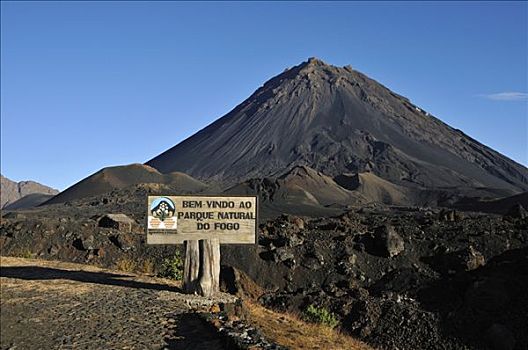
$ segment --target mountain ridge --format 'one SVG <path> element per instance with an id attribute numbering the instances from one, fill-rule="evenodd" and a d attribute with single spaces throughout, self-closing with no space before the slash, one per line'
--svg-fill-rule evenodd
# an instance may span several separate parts
<path id="1" fill-rule="evenodd" d="M 18 182 L 11 180 L 0 174 L 1 184 L 1 197 L 0 208 L 6 208 L 27 196 L 34 195 L 31 199 L 27 197 L 24 203 L 24 207 L 37 205 L 43 202 L 51 196 L 59 193 L 59 191 L 50 187 L 46 186 L 34 181 L 22 181 Z M 34 196 L 36 195 L 42 195 L 40 196 Z"/>

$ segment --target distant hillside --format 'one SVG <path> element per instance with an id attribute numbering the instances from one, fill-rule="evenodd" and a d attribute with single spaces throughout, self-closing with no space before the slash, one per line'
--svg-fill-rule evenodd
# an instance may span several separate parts
<path id="1" fill-rule="evenodd" d="M 410 198 L 414 191 L 408 188 L 397 186 L 377 177 L 376 175 L 368 173 L 344 175 L 339 176 L 334 179 L 306 166 L 300 166 L 292 169 L 276 179 L 252 179 L 228 189 L 227 193 L 241 194 L 250 193 L 260 193 L 266 201 L 291 206 L 326 206 L 354 204 L 381 203 L 399 205 L 411 203 L 416 204 Z"/>
<path id="2" fill-rule="evenodd" d="M 21 208 L 20 204 L 25 208 L 41 204 L 42 202 L 59 193 L 59 191 L 49 187 L 33 181 L 22 181 L 18 183 L 7 178 L 0 174 L 1 182 L 1 193 L 0 208 L 5 208 L 27 196 L 31 196 L 22 202 L 15 208 Z M 15 209 L 14 207 L 9 209 Z"/>
<path id="3" fill-rule="evenodd" d="M 112 191 L 113 190 L 122 189 L 134 185 L 149 183 L 172 185 L 187 192 L 196 192 L 206 187 L 205 184 L 183 173 L 175 172 L 168 174 L 162 174 L 152 167 L 140 164 L 132 164 L 122 166 L 108 167 L 101 170 L 70 187 L 48 201 L 46 204 L 54 204 L 97 195 Z"/>
<path id="4" fill-rule="evenodd" d="M 32 208 L 36 207 L 42 204 L 55 196 L 55 195 L 51 194 L 35 193 L 31 193 L 13 202 L 6 204 L 3 209 L 8 210 L 12 210 Z"/>

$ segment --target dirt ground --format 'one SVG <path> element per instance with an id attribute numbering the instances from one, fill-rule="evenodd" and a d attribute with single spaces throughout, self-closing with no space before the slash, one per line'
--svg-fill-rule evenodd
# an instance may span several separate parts
<path id="1" fill-rule="evenodd" d="M 1 307 L 1 349 L 188 349 L 224 349 L 217 335 L 193 314 L 194 310 L 208 308 L 211 302 L 202 298 L 179 293 L 178 284 L 171 281 L 106 270 L 85 265 L 29 259 L 1 257 L 0 263 Z M 231 297 L 223 295 L 226 300 Z"/>

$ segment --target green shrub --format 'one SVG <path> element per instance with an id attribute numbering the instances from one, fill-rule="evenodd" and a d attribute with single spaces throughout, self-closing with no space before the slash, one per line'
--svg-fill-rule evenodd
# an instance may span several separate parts
<path id="1" fill-rule="evenodd" d="M 339 323 L 335 315 L 323 307 L 319 308 L 313 305 L 309 305 L 303 313 L 303 318 L 307 321 L 320 324 L 327 326 L 332 329 L 336 327 Z"/>
<path id="2" fill-rule="evenodd" d="M 179 251 L 177 249 L 174 254 L 171 258 L 165 258 L 162 263 L 160 268 L 158 271 L 158 275 L 159 277 L 175 279 L 176 280 L 183 280 L 183 266 L 184 262 Z"/>

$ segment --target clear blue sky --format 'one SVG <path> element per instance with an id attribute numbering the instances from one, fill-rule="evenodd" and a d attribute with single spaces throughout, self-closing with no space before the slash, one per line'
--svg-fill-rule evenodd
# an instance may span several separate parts
<path id="1" fill-rule="evenodd" d="M 528 164 L 527 147 L 527 77 L 528 7 L 526 2 L 370 3 L 261 2 L 245 3 L 106 2 L 1 2 L 1 172 L 14 180 L 32 179 L 57 188 L 63 189 L 105 166 L 143 162 L 171 147 L 229 111 L 274 75 L 313 56 L 338 66 L 350 64 L 446 122 L 524 165 Z"/>

